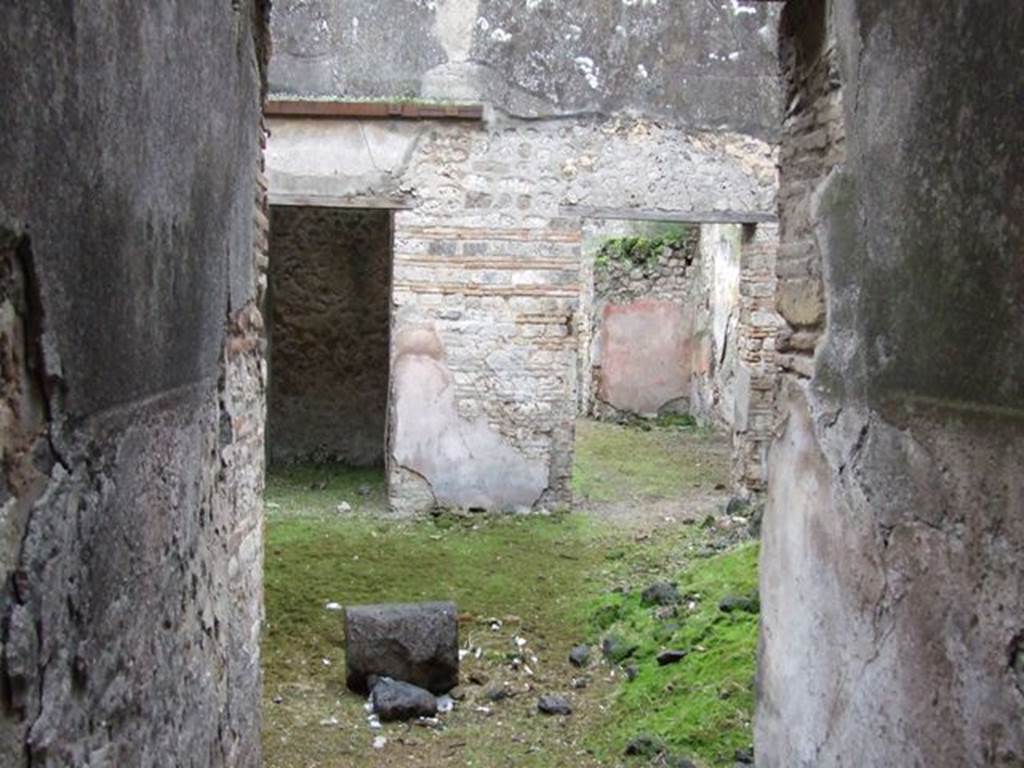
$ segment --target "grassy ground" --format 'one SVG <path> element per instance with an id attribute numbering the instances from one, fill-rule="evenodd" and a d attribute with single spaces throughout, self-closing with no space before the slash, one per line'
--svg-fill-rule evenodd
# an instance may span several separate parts
<path id="1" fill-rule="evenodd" d="M 662 425 L 642 427 L 584 420 L 577 423 L 577 440 L 573 481 L 573 491 L 578 504 L 650 501 L 661 499 L 684 500 L 696 493 L 723 488 L 729 475 L 729 446 L 717 433 L 695 426 L 690 420 L 665 419 Z"/>
<path id="2" fill-rule="evenodd" d="M 718 611 L 717 601 L 726 594 L 749 592 L 755 578 L 756 552 L 750 544 L 716 554 L 736 538 L 734 531 L 654 517 L 627 520 L 620 514 L 632 499 L 672 500 L 691 522 L 700 515 L 686 500 L 696 490 L 707 507 L 710 490 L 726 481 L 721 441 L 689 429 L 639 429 L 583 424 L 580 433 L 580 465 L 591 469 L 577 480 L 592 489 L 603 484 L 602 463 L 614 463 L 620 475 L 608 502 L 619 514 L 576 513 L 552 517 L 445 517 L 415 522 L 382 521 L 372 515 L 383 508 L 384 491 L 381 473 L 322 467 L 298 467 L 268 477 L 265 585 L 267 620 L 264 642 L 264 747 L 266 766 L 517 766 L 547 768 L 646 764 L 621 755 L 627 739 L 647 732 L 707 765 L 717 765 L 748 741 L 756 616 Z M 345 691 L 342 614 L 327 605 L 453 598 L 461 610 L 460 644 L 469 651 L 462 668 L 461 702 L 435 726 L 391 725 L 378 732 L 369 728 L 361 699 Z M 582 672 L 567 662 L 569 648 L 585 640 L 597 644 L 607 633 L 619 633 L 638 645 L 636 679 L 626 683 L 621 667 L 597 659 Z M 659 619 L 638 600 L 639 589 L 663 576 L 678 580 L 681 592 L 701 595 L 676 616 Z M 550 718 L 535 713 L 538 694 L 565 694 L 576 710 L 570 718 Z M 681 664 L 659 668 L 652 658 L 660 648 L 680 645 L 691 652 Z M 683 447 L 686 481 L 656 479 L 652 463 L 670 473 Z M 490 701 L 486 693 L 498 686 L 513 695 L 499 702 Z M 380 749 L 370 746 L 378 735 L 387 741 Z M 353 511 L 337 512 L 344 501 Z"/>

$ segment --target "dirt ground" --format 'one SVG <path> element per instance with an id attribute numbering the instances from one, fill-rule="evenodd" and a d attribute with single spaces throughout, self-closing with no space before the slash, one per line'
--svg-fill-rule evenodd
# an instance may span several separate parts
<path id="1" fill-rule="evenodd" d="M 724 550 L 735 537 L 722 513 L 727 500 L 729 442 L 719 434 L 693 428 L 640 428 L 580 422 L 574 488 L 577 504 L 572 514 L 545 516 L 445 515 L 419 522 L 383 521 L 383 478 L 377 472 L 326 467 L 297 467 L 269 475 L 267 492 L 266 627 L 264 642 L 264 751 L 267 768 L 368 766 L 532 766 L 543 768 L 666 764 L 663 759 L 624 757 L 625 717 L 643 719 L 645 694 L 638 684 L 625 704 L 623 667 L 604 660 L 596 646 L 590 666 L 581 670 L 569 664 L 568 651 L 579 642 L 597 643 L 602 627 L 594 627 L 595 606 Z M 434 720 L 378 726 L 369 719 L 364 699 L 345 690 L 341 604 L 453 598 L 460 609 L 461 684 L 454 694 L 454 709 Z M 539 714 L 537 697 L 550 693 L 568 697 L 574 713 L 566 718 Z M 699 763 L 732 765 L 731 749 L 709 750 L 694 736 L 693 747 L 710 756 Z M 733 719 L 741 730 L 750 727 L 745 704 Z"/>

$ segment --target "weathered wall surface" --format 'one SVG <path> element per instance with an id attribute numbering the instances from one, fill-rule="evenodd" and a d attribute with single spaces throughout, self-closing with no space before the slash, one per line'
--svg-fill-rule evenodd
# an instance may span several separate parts
<path id="1" fill-rule="evenodd" d="M 705 299 L 698 258 L 699 229 L 674 227 L 651 222 L 589 221 L 585 225 L 585 243 L 581 273 L 592 274 L 592 285 L 581 285 L 581 315 L 586 315 L 578 330 L 583 373 L 580 377 L 582 412 L 606 418 L 616 418 L 622 413 L 654 415 L 665 409 L 688 412 L 692 369 L 699 361 L 700 340 L 695 338 L 697 313 Z"/>
<path id="2" fill-rule="evenodd" d="M 776 7 L 738 1 L 523 3 L 508 0 L 384 0 L 383 2 L 285 2 L 275 5 L 274 30 L 278 54 L 271 74 L 272 90 L 327 99 L 420 97 L 484 102 L 486 120 L 478 122 L 274 118 L 269 152 L 271 186 L 276 201 L 396 207 L 393 338 L 414 337 L 401 369 L 426 367 L 455 394 L 443 425 L 413 417 L 425 394 L 398 373 L 399 351 L 393 344 L 391 502 L 402 512 L 442 504 L 515 508 L 568 502 L 581 329 L 590 321 L 580 299 L 589 275 L 581 258 L 582 221 L 588 218 L 658 218 L 701 211 L 773 213 L 776 176 L 770 137 L 777 122 Z M 448 436 L 473 434 L 477 453 L 462 463 L 458 483 L 434 459 L 451 454 Z M 483 468 L 508 464 L 507 448 L 518 457 L 512 485 L 495 488 Z"/>
<path id="3" fill-rule="evenodd" d="M 438 0 L 357 0 L 340 4 L 326 0 L 280 0 L 274 5 L 275 56 L 271 69 L 271 92 L 332 97 L 402 98 L 419 97 L 481 101 L 521 117 L 640 114 L 692 129 L 728 130 L 764 137 L 775 135 L 779 123 L 775 51 L 777 7 L 743 0 L 676 0 L 672 2 L 623 2 L 619 0 Z"/>
<path id="4" fill-rule="evenodd" d="M 389 212 L 284 206 L 272 207 L 270 275 L 271 325 L 270 384 L 268 410 L 268 441 L 270 461 L 338 461 L 358 466 L 383 464 L 390 361 L 391 222 Z"/>
<path id="5" fill-rule="evenodd" d="M 261 64 L 265 54 L 263 3 L 178 0 L 158 5 L 41 2 L 6 4 L 0 12 L 0 163 L 5 181 L 0 190 L 0 597 L 0 752 L 6 765 L 258 765 L 263 380 L 261 368 L 260 263 L 266 220 L 255 204 L 264 196 L 259 172 Z"/>
<path id="6" fill-rule="evenodd" d="M 740 233 L 739 295 L 736 307 L 735 341 L 729 353 L 735 355 L 732 380 L 721 388 L 729 394 L 723 401 L 728 402 L 732 409 L 733 455 L 733 477 L 735 485 L 741 492 L 760 492 L 766 489 L 768 452 L 775 435 L 779 366 L 777 350 L 779 337 L 786 324 L 776 310 L 776 294 L 778 283 L 776 274 L 779 237 L 778 225 L 761 223 L 755 226 L 745 225 Z"/>
<path id="7" fill-rule="evenodd" d="M 782 23 L 789 103 L 783 144 L 778 306 L 788 325 L 779 341 L 788 374 L 782 406 L 786 428 L 772 450 L 762 555 L 762 640 L 756 739 L 759 766 L 865 765 L 1014 766 L 1024 764 L 1024 595 L 1020 565 L 1024 542 L 1024 300 L 1024 158 L 1006 149 L 1024 143 L 1024 120 L 1010 105 L 1024 102 L 1024 73 L 1018 65 L 1024 30 L 1024 6 L 999 3 L 822 3 L 792 0 Z"/>
<path id="8" fill-rule="evenodd" d="M 698 249 L 701 287 L 696 324 L 700 345 L 690 389 L 690 412 L 703 423 L 727 427 L 731 427 L 734 421 L 738 315 L 741 256 L 741 226 L 732 224 L 709 224 L 701 227 Z"/>

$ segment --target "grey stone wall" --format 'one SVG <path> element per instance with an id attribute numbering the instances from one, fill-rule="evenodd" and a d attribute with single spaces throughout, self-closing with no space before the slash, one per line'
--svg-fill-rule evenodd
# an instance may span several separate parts
<path id="1" fill-rule="evenodd" d="M 1024 71 L 1016 64 L 1024 28 L 1024 6 L 997 4 L 790 1 L 782 25 L 789 102 L 783 142 L 778 307 L 787 324 L 779 341 L 787 374 L 781 402 L 785 428 L 771 450 L 761 561 L 762 635 L 756 739 L 759 766 L 873 765 L 1010 766 L 1024 764 L 1024 683 L 1024 607 L 1019 554 L 1024 544 L 1022 461 L 1024 457 L 1024 229 L 1024 159 L 1006 149 L 1024 142 L 1024 120 L 1010 105 L 1024 100 Z"/>
<path id="2" fill-rule="evenodd" d="M 271 66 L 271 87 L 274 94 L 297 94 L 333 98 L 426 98 L 480 101 L 519 117 L 640 115 L 697 130 L 727 130 L 766 138 L 776 134 L 779 120 L 775 29 L 778 11 L 774 5 L 744 0 L 674 0 L 670 2 L 624 2 L 616 0 L 354 0 L 342 4 L 326 0 L 280 0 L 275 3 L 273 25 L 277 51 Z"/>
<path id="3" fill-rule="evenodd" d="M 43 2 L 5 5 L 0 12 L 0 120 L 2 124 L 0 208 L 0 481 L 0 748 L 5 765 L 259 765 L 259 659 L 263 391 L 260 248 L 265 237 L 260 149 L 261 70 L 266 54 L 264 4 L 243 0 L 234 4 L 176 0 L 157 7 L 147 5 Z"/>
<path id="4" fill-rule="evenodd" d="M 272 323 L 268 425 L 269 456 L 272 461 L 337 461 L 357 466 L 383 464 L 389 376 L 392 238 L 390 212 L 284 206 L 274 206 L 272 213 L 270 274 Z"/>

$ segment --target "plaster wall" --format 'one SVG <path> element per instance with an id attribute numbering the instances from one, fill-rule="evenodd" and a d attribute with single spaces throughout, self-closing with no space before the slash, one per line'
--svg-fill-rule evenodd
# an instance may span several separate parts
<path id="1" fill-rule="evenodd" d="M 1024 629 L 1020 553 L 1024 544 L 1024 486 L 1019 469 L 1024 455 L 1024 263 L 1023 163 L 1005 148 L 1024 142 L 1021 114 L 1005 106 L 1024 100 L 1024 75 L 1015 60 L 1024 31 L 1024 7 L 992 3 L 793 2 L 787 3 L 782 29 L 789 104 L 783 138 L 778 307 L 787 324 L 779 340 L 784 377 L 781 435 L 772 448 L 761 560 L 762 633 L 756 739 L 759 766 L 877 765 L 1014 766 L 1024 763 Z"/>
<path id="2" fill-rule="evenodd" d="M 259 764 L 259 662 L 263 395 L 261 294 L 266 224 L 260 156 L 261 75 L 267 49 L 264 3 L 179 0 L 157 4 L 61 3 L 6 3 L 0 11 L 0 133 L 0 169 L 0 348 L 0 752 L 5 766 L 134 765 L 255 766 Z"/>
<path id="3" fill-rule="evenodd" d="M 778 9 L 774 4 L 736 0 L 674 0 L 670 2 L 623 2 L 619 0 L 367 0 L 278 0 L 274 5 L 275 54 L 269 79 L 273 94 L 358 98 L 426 98 L 483 102 L 512 117 L 534 118 L 639 115 L 694 130 L 730 131 L 768 139 L 777 134 L 779 112 L 775 46 Z"/>

